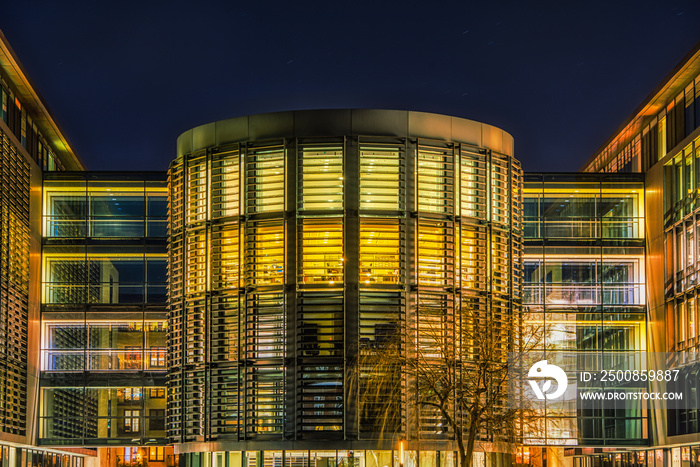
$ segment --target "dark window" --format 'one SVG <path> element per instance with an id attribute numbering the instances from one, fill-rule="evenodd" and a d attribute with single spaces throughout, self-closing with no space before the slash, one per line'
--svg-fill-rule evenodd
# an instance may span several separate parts
<path id="1" fill-rule="evenodd" d="M 149 414 L 149 430 L 165 430 L 165 409 L 150 409 Z"/>

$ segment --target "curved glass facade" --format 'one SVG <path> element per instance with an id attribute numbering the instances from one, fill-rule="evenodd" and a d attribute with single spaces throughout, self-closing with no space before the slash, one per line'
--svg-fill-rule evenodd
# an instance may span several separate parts
<path id="1" fill-rule="evenodd" d="M 250 450 L 255 441 L 266 441 L 265 449 L 312 448 L 319 440 L 332 449 L 374 449 L 392 449 L 397 440 L 412 442 L 430 441 L 433 449 L 454 451 L 451 434 L 443 432 L 439 414 L 411 406 L 417 390 L 400 368 L 382 368 L 393 391 L 363 402 L 372 383 L 352 364 L 391 348 L 428 351 L 439 340 L 449 343 L 466 365 L 470 353 L 455 339 L 461 309 L 467 307 L 486 319 L 495 338 L 507 342 L 521 310 L 522 242 L 522 174 L 519 162 L 512 157 L 512 137 L 494 127 L 452 117 L 403 111 L 306 111 L 254 116 L 214 123 L 187 132 L 179 139 L 179 156 L 170 166 L 169 325 L 169 381 L 168 434 L 182 452 Z M 384 414 L 383 426 L 379 427 L 377 413 Z"/>

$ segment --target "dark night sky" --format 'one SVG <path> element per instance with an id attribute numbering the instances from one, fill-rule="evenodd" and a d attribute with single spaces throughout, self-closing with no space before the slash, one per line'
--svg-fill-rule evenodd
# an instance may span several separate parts
<path id="1" fill-rule="evenodd" d="M 220 119 L 269 111 L 316 108 L 389 108 L 418 110 L 449 114 L 481 121 L 503 128 L 515 137 L 516 155 L 526 171 L 574 171 L 605 141 L 700 39 L 700 3 L 696 0 L 645 1 L 459 2 L 271 2 L 201 1 L 197 4 L 172 1 L 71 1 L 3 1 L 0 7 L 0 26 L 75 149 L 90 170 L 165 170 L 174 155 L 176 136 L 192 127 Z"/>

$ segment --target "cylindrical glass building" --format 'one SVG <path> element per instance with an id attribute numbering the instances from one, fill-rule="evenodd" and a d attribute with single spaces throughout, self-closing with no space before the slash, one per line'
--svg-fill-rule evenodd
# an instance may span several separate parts
<path id="1" fill-rule="evenodd" d="M 468 307 L 491 322 L 493 339 L 510 340 L 513 320 L 520 312 L 522 238 L 521 167 L 513 155 L 513 137 L 498 128 L 465 119 L 419 112 L 379 110 L 314 110 L 255 115 L 206 124 L 183 133 L 178 139 L 177 158 L 169 169 L 170 196 L 169 291 L 170 304 L 168 432 L 180 453 L 217 452 L 236 463 L 263 462 L 283 454 L 291 460 L 333 458 L 335 464 L 375 452 L 392 459 L 398 440 L 406 440 L 408 453 L 424 451 L 445 463 L 454 450 L 454 438 L 437 412 L 415 407 L 415 383 L 400 367 L 384 375 L 394 389 L 365 401 L 371 377 L 356 368 L 361 358 L 391 348 L 399 353 L 425 351 L 439 340 L 453 346 L 461 309 Z M 468 351 L 457 351 L 458 358 L 468 359 Z M 375 459 L 367 465 L 392 465 Z"/>

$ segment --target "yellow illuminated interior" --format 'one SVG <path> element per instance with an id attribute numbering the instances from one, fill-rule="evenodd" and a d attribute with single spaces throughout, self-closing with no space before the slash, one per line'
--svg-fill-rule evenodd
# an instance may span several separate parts
<path id="1" fill-rule="evenodd" d="M 300 208 L 306 210 L 320 210 L 343 209 L 343 155 L 342 148 L 336 147 L 321 147 L 319 148 L 303 148 L 300 166 L 301 183 Z"/>
<path id="2" fill-rule="evenodd" d="M 240 167 L 241 163 L 239 151 L 235 150 L 227 153 L 219 153 L 214 155 L 214 160 L 212 160 L 210 197 L 211 195 L 212 213 L 213 218 L 236 216 L 240 214 Z"/>
<path id="3" fill-rule="evenodd" d="M 461 287 L 475 290 L 483 283 L 485 274 L 485 245 L 483 233 L 463 227 L 460 232 L 460 253 L 459 258 L 461 281 Z"/>
<path id="4" fill-rule="evenodd" d="M 186 189 L 187 203 L 185 207 L 186 219 L 187 223 L 191 224 L 208 220 L 208 214 L 209 204 L 207 199 L 208 177 L 207 163 L 206 158 L 202 156 L 194 160 L 189 161 L 187 168 L 187 182 Z"/>
<path id="5" fill-rule="evenodd" d="M 401 198 L 402 176 L 400 161 L 400 152 L 396 148 L 361 146 L 360 151 L 360 208 L 378 210 L 401 210 Z"/>
<path id="6" fill-rule="evenodd" d="M 360 227 L 360 282 L 365 285 L 374 284 L 396 284 L 400 282 L 401 267 L 400 258 L 401 245 L 400 226 L 396 220 L 374 221 L 362 219 Z"/>
<path id="7" fill-rule="evenodd" d="M 284 207 L 285 150 L 281 146 L 268 149 L 257 149 L 249 153 L 249 160 L 247 170 L 247 208 L 249 213 L 282 211 Z"/>
<path id="8" fill-rule="evenodd" d="M 419 285 L 430 286 L 446 286 L 449 273 L 451 264 L 448 253 L 452 248 L 451 229 L 445 226 L 441 223 L 433 223 L 423 222 L 418 225 L 418 256 L 417 260 L 418 268 L 418 274 L 417 281 Z"/>
<path id="9" fill-rule="evenodd" d="M 459 181 L 460 195 L 460 212 L 463 217 L 484 218 L 486 209 L 486 173 L 484 156 L 480 154 L 464 153 L 460 161 L 460 177 Z"/>
<path id="10" fill-rule="evenodd" d="M 240 280 L 240 234 L 237 222 L 223 230 L 219 231 L 214 235 L 216 244 L 218 248 L 218 255 L 213 257 L 212 266 L 215 283 L 214 288 L 238 288 Z"/>
<path id="11" fill-rule="evenodd" d="M 284 280 L 284 239 L 283 224 L 257 224 L 249 228 L 247 247 L 247 285 L 267 285 L 282 284 Z"/>
<path id="12" fill-rule="evenodd" d="M 305 219 L 302 224 L 301 245 L 301 284 L 320 284 L 342 286 L 344 266 L 343 261 L 343 242 L 342 219 L 329 219 L 317 220 Z"/>
<path id="13" fill-rule="evenodd" d="M 451 212 L 453 202 L 452 197 L 453 178 L 452 155 L 445 150 L 420 147 L 418 153 L 417 169 L 418 205 L 418 210 L 424 212 L 442 213 L 446 214 Z"/>
<path id="14" fill-rule="evenodd" d="M 207 240 L 207 235 L 202 230 L 194 234 L 187 236 L 185 242 L 185 293 L 189 295 L 203 293 L 206 291 L 208 275 Z"/>

